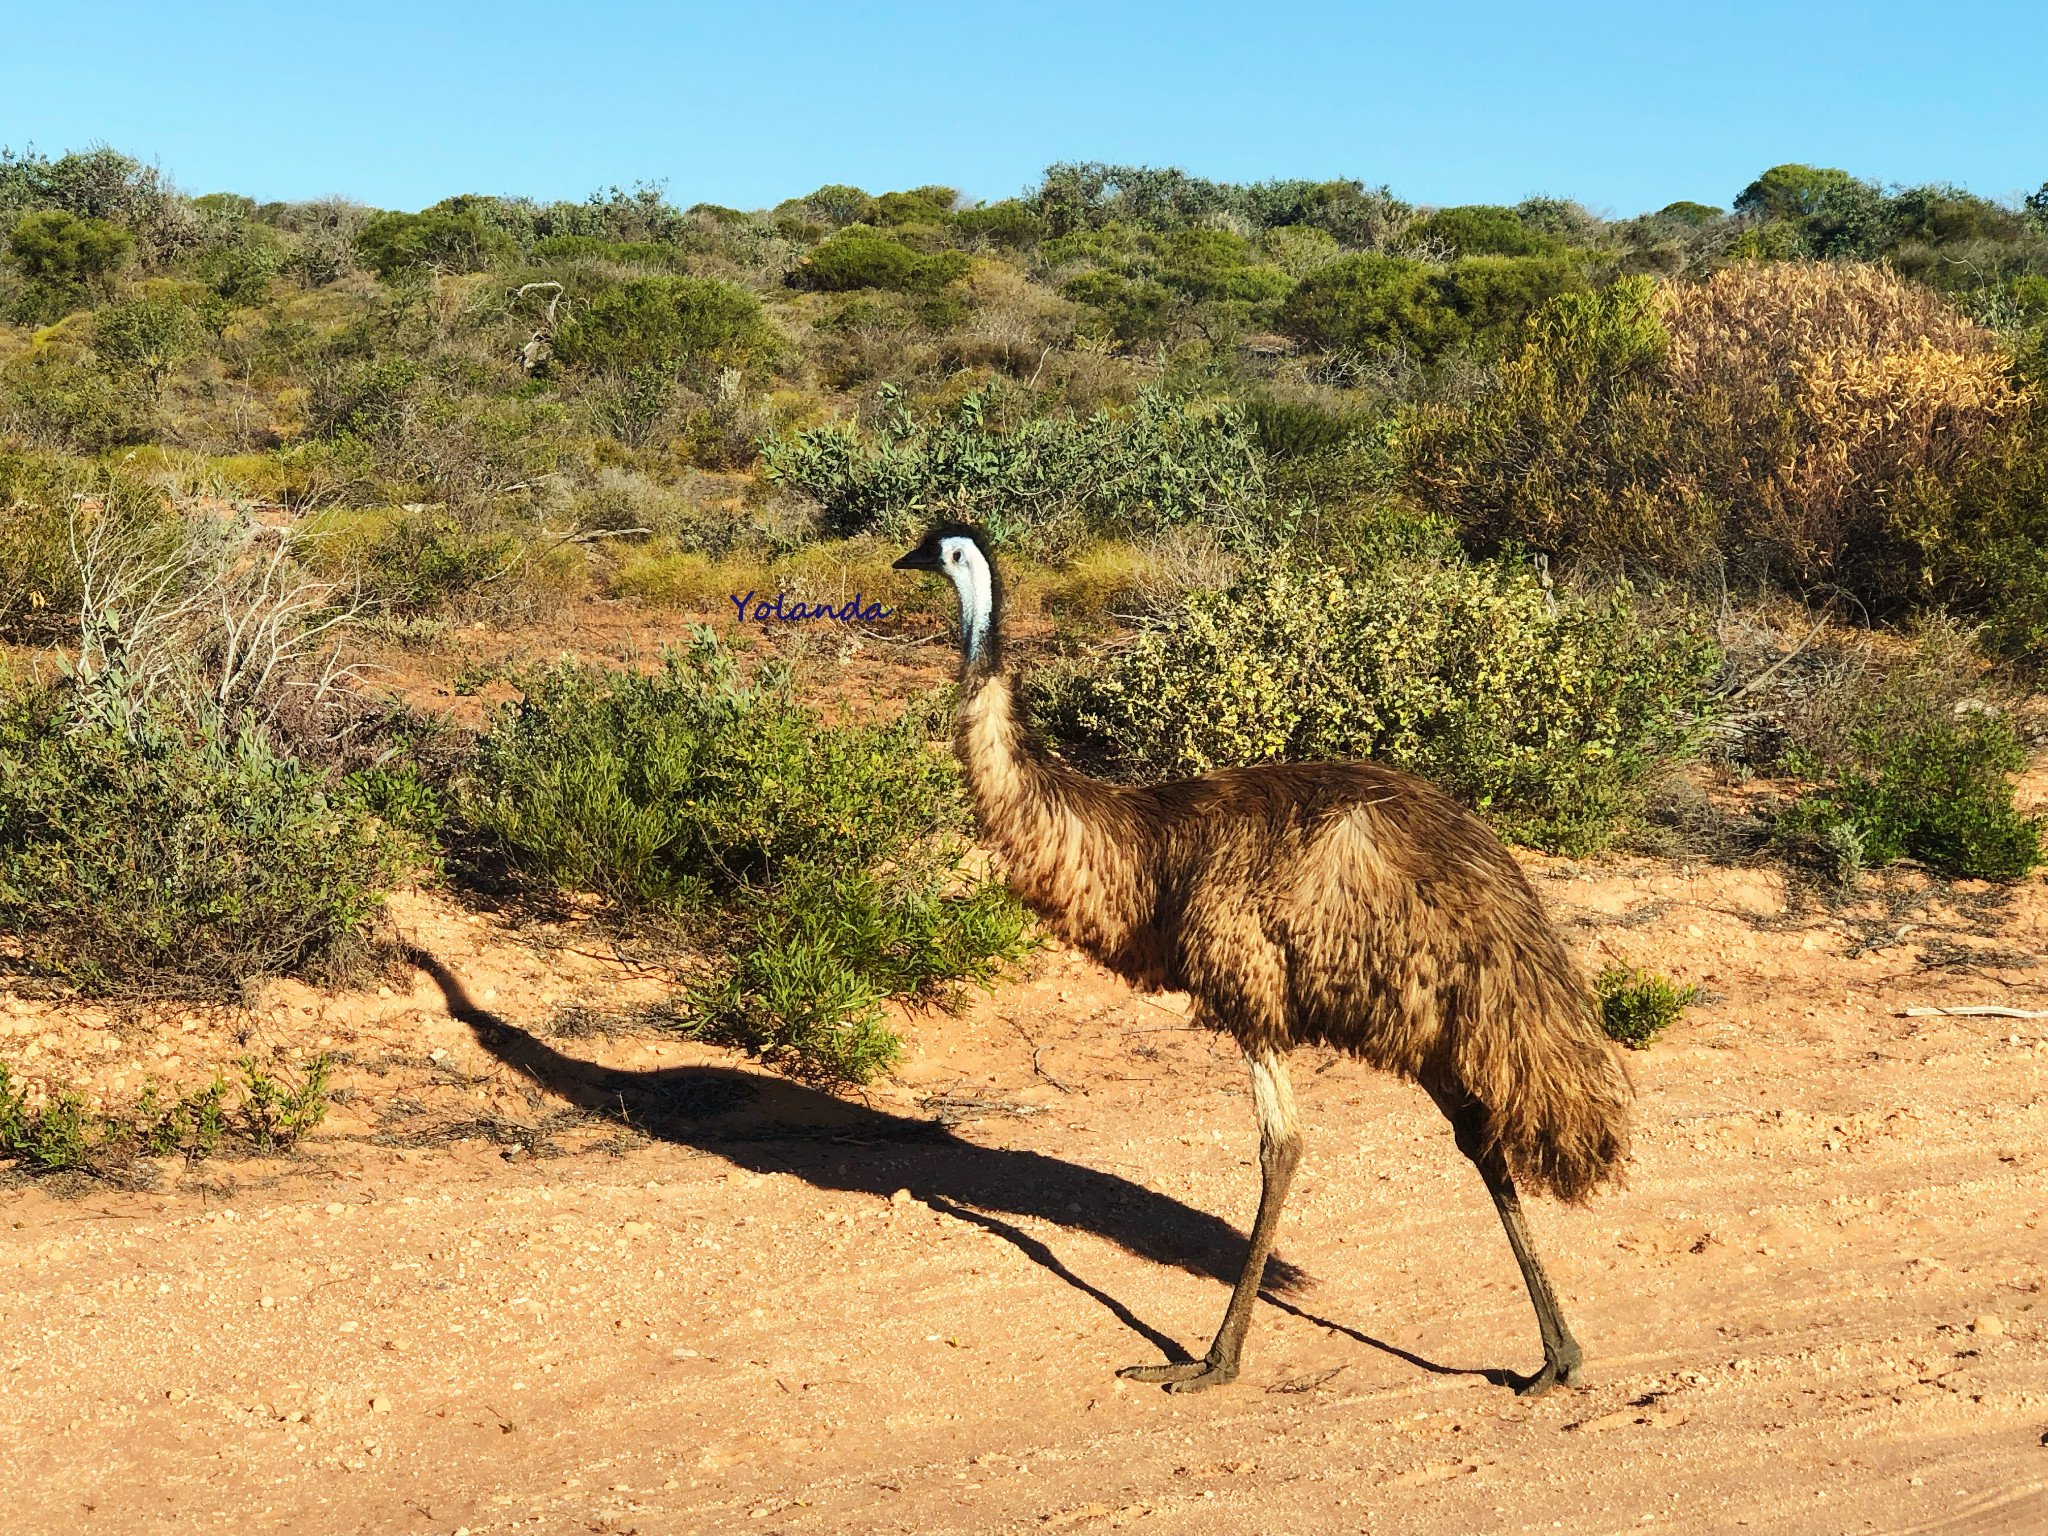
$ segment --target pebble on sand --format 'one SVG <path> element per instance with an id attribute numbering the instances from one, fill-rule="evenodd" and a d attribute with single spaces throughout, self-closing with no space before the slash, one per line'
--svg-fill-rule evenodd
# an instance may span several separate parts
<path id="1" fill-rule="evenodd" d="M 1992 1313 L 1986 1313 L 1976 1316 L 1971 1325 L 1971 1331 L 1979 1336 L 1988 1337 L 1996 1337 L 2003 1336 L 2006 1330 L 2002 1319 Z"/>

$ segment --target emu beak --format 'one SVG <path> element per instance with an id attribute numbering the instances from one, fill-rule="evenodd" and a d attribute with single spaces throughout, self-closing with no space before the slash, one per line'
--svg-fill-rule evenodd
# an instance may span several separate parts
<path id="1" fill-rule="evenodd" d="M 939 556 L 922 545 L 894 561 L 891 569 L 935 571 L 941 569 Z"/>

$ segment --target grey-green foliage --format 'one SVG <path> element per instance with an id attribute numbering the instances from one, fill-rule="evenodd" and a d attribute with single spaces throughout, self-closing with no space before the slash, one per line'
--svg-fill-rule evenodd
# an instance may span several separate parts
<path id="1" fill-rule="evenodd" d="M 1352 577 L 1327 568 L 1266 567 L 1224 592 L 1202 594 L 1095 669 L 1080 671 L 1051 692 L 1046 712 L 1056 729 L 1096 738 L 1149 778 L 1188 776 L 1219 766 L 1288 760 L 1372 758 L 1426 778 L 1485 814 L 1506 836 L 1571 853 L 1598 848 L 1631 825 L 1648 776 L 1692 747 L 1718 654 L 1703 630 L 1677 610 L 1654 627 L 1641 621 L 1627 588 L 1602 597 L 1550 597 L 1527 567 L 1506 561 L 1475 563 L 1451 558 L 1391 562 Z"/>
<path id="2" fill-rule="evenodd" d="M 996 393 L 993 385 L 968 396 L 949 420 L 922 421 L 900 408 L 873 434 L 836 422 L 763 442 L 763 461 L 771 479 L 818 499 L 829 529 L 844 536 L 871 531 L 904 538 L 939 516 L 980 522 L 999 540 L 1038 554 L 1055 553 L 1088 534 L 1130 535 L 1156 531 L 1191 519 L 1245 514 L 1264 499 L 1263 467 L 1253 432 L 1236 406 L 1196 406 L 1147 390 L 1126 410 L 1031 418 L 1009 431 L 996 431 L 988 419 Z"/>
<path id="3" fill-rule="evenodd" d="M 642 677 L 561 666 L 523 680 L 524 699 L 506 709 L 483 744 L 465 806 L 468 819 L 526 869 L 563 887 L 601 892 L 628 909 L 704 914 L 729 932 L 729 950 L 689 995 L 692 1029 L 707 1038 L 779 1053 L 803 1069 L 861 1081 L 894 1058 L 900 1045 L 885 1024 L 884 999 L 933 993 L 955 978 L 987 979 L 999 961 L 1022 951 L 1025 916 L 1005 889 L 963 876 L 966 812 L 954 760 L 929 748 L 918 722 L 829 726 L 795 699 L 787 669 L 767 668 L 749 683 L 710 630 L 699 627 L 686 651 L 669 653 L 660 671 Z"/>
<path id="4" fill-rule="evenodd" d="M 233 998 L 250 977 L 320 970 L 360 941 L 388 891 L 418 853 L 411 838 L 384 825 L 353 787 L 332 784 L 254 731 L 167 697 L 122 702 L 89 685 L 31 688 L 0 701 L 0 924 L 29 968 L 98 992 Z"/>

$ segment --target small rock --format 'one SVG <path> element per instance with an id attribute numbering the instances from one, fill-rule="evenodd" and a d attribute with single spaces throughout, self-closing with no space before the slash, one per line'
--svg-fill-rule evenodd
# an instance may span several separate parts
<path id="1" fill-rule="evenodd" d="M 324 1209 L 329 1216 L 341 1215 L 347 1208 L 342 1202 L 329 1202 Z"/>
<path id="2" fill-rule="evenodd" d="M 2006 1328 L 2001 1318 L 1994 1314 L 1987 1313 L 1976 1316 L 1971 1325 L 1971 1331 L 1979 1336 L 1988 1337 L 2000 1337 L 2005 1334 Z"/>
<path id="3" fill-rule="evenodd" d="M 391 1399 L 384 1396 L 377 1396 L 372 1398 L 370 1408 L 373 1413 L 388 1413 L 392 1407 Z"/>
<path id="4" fill-rule="evenodd" d="M 630 1237 L 647 1236 L 652 1230 L 650 1223 L 638 1221 L 626 1221 L 622 1227 L 623 1233 Z"/>
<path id="5" fill-rule="evenodd" d="M 355 1321 L 346 1321 L 338 1324 L 338 1331 L 345 1334 L 353 1333 L 357 1331 L 359 1326 Z"/>
<path id="6" fill-rule="evenodd" d="M 272 1309 L 275 1305 L 275 1298 L 269 1295 L 265 1295 L 259 1298 L 259 1306 L 263 1309 Z"/>
<path id="7" fill-rule="evenodd" d="M 898 1205 L 906 1205 L 913 1202 L 914 1197 L 908 1188 L 899 1188 L 890 1195 L 889 1199 L 891 1204 Z"/>

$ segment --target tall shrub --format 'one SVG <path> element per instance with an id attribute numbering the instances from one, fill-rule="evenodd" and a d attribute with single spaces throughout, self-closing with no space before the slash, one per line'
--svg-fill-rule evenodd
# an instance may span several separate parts
<path id="1" fill-rule="evenodd" d="M 1719 658 L 1711 640 L 1682 614 L 1657 627 L 1640 621 L 1626 588 L 1603 599 L 1554 600 L 1523 564 L 1395 561 L 1351 577 L 1326 569 L 1264 568 L 1223 592 L 1198 595 L 1138 640 L 1055 691 L 1048 714 L 1063 729 L 1091 737 L 1149 779 L 1188 776 L 1229 764 L 1369 757 L 1430 779 L 1494 820 L 1506 835 L 1563 852 L 1598 848 L 1628 828 L 1649 775 L 1689 749 L 1708 703 L 1704 684 Z"/>

